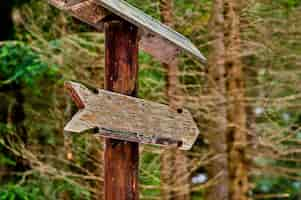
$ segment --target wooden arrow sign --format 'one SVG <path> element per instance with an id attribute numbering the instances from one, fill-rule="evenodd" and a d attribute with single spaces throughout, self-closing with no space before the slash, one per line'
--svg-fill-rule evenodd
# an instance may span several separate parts
<path id="1" fill-rule="evenodd" d="M 196 57 L 201 63 L 206 63 L 206 59 L 195 46 L 191 41 L 179 33 L 149 16 L 140 10 L 134 7 L 122 0 L 47 0 L 53 5 L 68 12 L 72 15 L 80 20 L 93 26 L 99 30 L 102 30 L 103 26 L 103 20 L 112 13 L 137 26 L 139 30 L 141 38 L 140 43 L 140 48 L 156 58 L 158 61 L 169 64 L 173 62 L 180 52 L 182 50 Z"/>
<path id="2" fill-rule="evenodd" d="M 175 146 L 184 150 L 189 150 L 199 135 L 199 131 L 189 111 L 184 109 L 172 110 L 169 106 L 148 101 L 111 92 L 99 89 L 92 90 L 78 83 L 72 82 L 66 82 L 65 87 L 72 98 L 80 110 L 66 126 L 64 130 L 68 132 L 80 133 L 89 130 L 93 130 L 104 137 L 147 144 L 152 144 L 164 146 Z"/>

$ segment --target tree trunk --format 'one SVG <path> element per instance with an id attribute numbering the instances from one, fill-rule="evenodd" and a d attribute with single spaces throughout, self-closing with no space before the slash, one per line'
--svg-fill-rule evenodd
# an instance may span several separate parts
<path id="1" fill-rule="evenodd" d="M 1 26 L 0 33 L 0 41 L 8 40 L 12 38 L 13 30 L 12 10 L 12 4 L 10 1 L 6 0 L 2 0 L 1 2 L 0 0 L 0 28 Z"/>
<path id="2" fill-rule="evenodd" d="M 161 154 L 161 191 L 163 200 L 171 200 L 169 199 L 178 200 L 186 200 L 190 199 L 190 177 L 188 167 L 188 159 L 184 152 L 176 149 L 170 149 Z M 164 63 L 164 66 L 167 70 L 167 83 L 166 94 L 168 98 L 171 107 L 176 108 L 179 106 L 176 97 L 178 77 L 177 78 L 178 70 L 178 61 L 176 58 L 173 63 L 168 65 Z M 162 22 L 171 27 L 174 27 L 173 20 L 173 0 L 160 0 L 160 10 L 161 14 Z"/>
<path id="3" fill-rule="evenodd" d="M 211 180 L 216 178 L 217 182 L 212 185 L 206 190 L 205 197 L 206 200 L 229 200 L 229 190 L 228 186 L 229 182 L 228 170 L 227 147 L 227 140 L 226 136 L 227 130 L 227 111 L 226 107 L 225 66 L 225 55 L 224 32 L 224 0 L 214 0 L 211 17 L 209 25 L 210 35 L 210 41 L 213 41 L 210 47 L 210 52 L 208 62 L 209 95 L 214 99 L 214 104 L 210 111 L 210 119 L 208 123 L 209 128 L 207 137 L 210 150 L 218 157 L 208 165 L 207 168 L 208 175 Z"/>
<path id="4" fill-rule="evenodd" d="M 227 77 L 227 82 L 226 84 L 227 88 L 228 110 L 228 121 L 229 123 L 227 136 L 228 144 L 229 175 L 230 179 L 230 191 L 229 195 L 231 200 L 248 200 L 248 194 L 249 185 L 248 180 L 248 169 L 246 156 L 247 136 L 247 117 L 244 92 L 244 80 L 242 63 L 240 57 L 241 48 L 240 31 L 240 6 L 238 0 L 225 0 L 225 23 L 226 39 L 225 37 L 226 45 L 226 64 L 225 62 Z"/>

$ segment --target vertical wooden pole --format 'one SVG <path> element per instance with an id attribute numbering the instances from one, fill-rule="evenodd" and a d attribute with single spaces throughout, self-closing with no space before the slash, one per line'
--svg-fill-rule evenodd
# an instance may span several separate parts
<path id="1" fill-rule="evenodd" d="M 105 88 L 108 90 L 132 96 L 136 96 L 137 92 L 138 64 L 138 32 L 137 27 L 121 19 L 108 21 L 105 25 L 105 34 L 106 38 L 105 47 L 106 52 L 105 77 Z M 139 143 L 128 142 L 111 139 L 106 139 L 105 144 L 105 200 L 138 200 L 139 196 L 138 189 L 138 174 L 139 152 Z"/>

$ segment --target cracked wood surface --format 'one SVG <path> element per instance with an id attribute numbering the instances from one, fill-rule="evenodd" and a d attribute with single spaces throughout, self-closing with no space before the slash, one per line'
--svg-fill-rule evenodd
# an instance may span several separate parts
<path id="1" fill-rule="evenodd" d="M 189 150 L 197 138 L 199 131 L 190 113 L 186 109 L 172 110 L 169 106 L 148 101 L 111 92 L 99 89 L 93 92 L 86 87 L 78 83 L 72 82 L 66 82 L 65 87 L 80 110 L 66 126 L 64 130 L 68 132 L 80 133 L 89 130 L 95 130 L 104 137 L 142 143 L 149 144 L 153 144 L 163 146 L 175 146 L 185 150 Z"/>
<path id="2" fill-rule="evenodd" d="M 73 16 L 99 30 L 103 30 L 103 22 L 104 18 L 112 13 L 139 27 L 140 39 L 141 37 L 139 44 L 141 49 L 153 56 L 160 62 L 168 64 L 172 63 L 182 50 L 197 58 L 201 63 L 206 63 L 206 59 L 189 39 L 165 25 L 147 15 L 140 10 L 134 7 L 122 0 L 48 0 L 49 3 L 56 7 L 69 13 Z"/>

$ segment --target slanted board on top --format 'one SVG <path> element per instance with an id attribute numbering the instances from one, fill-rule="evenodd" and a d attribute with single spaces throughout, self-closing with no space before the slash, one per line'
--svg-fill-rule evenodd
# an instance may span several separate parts
<path id="1" fill-rule="evenodd" d="M 69 12 L 74 16 L 83 21 L 101 30 L 103 26 L 103 19 L 112 13 L 137 26 L 141 35 L 140 45 L 141 49 L 152 55 L 161 62 L 166 63 L 172 63 L 175 58 L 179 53 L 182 50 L 196 57 L 201 63 L 206 63 L 206 59 L 189 39 L 153 18 L 143 12 L 135 7 L 122 0 L 47 0 L 53 5 Z"/>
<path id="2" fill-rule="evenodd" d="M 184 150 L 189 150 L 192 146 L 199 135 L 199 131 L 189 111 L 185 109 L 175 110 L 166 105 L 156 103 L 99 89 L 93 91 L 78 83 L 72 82 L 66 82 L 65 87 L 80 110 L 65 127 L 64 131 L 79 133 L 89 130 L 97 130 L 96 132 L 104 137 L 128 141 L 165 146 L 174 146 Z"/>

